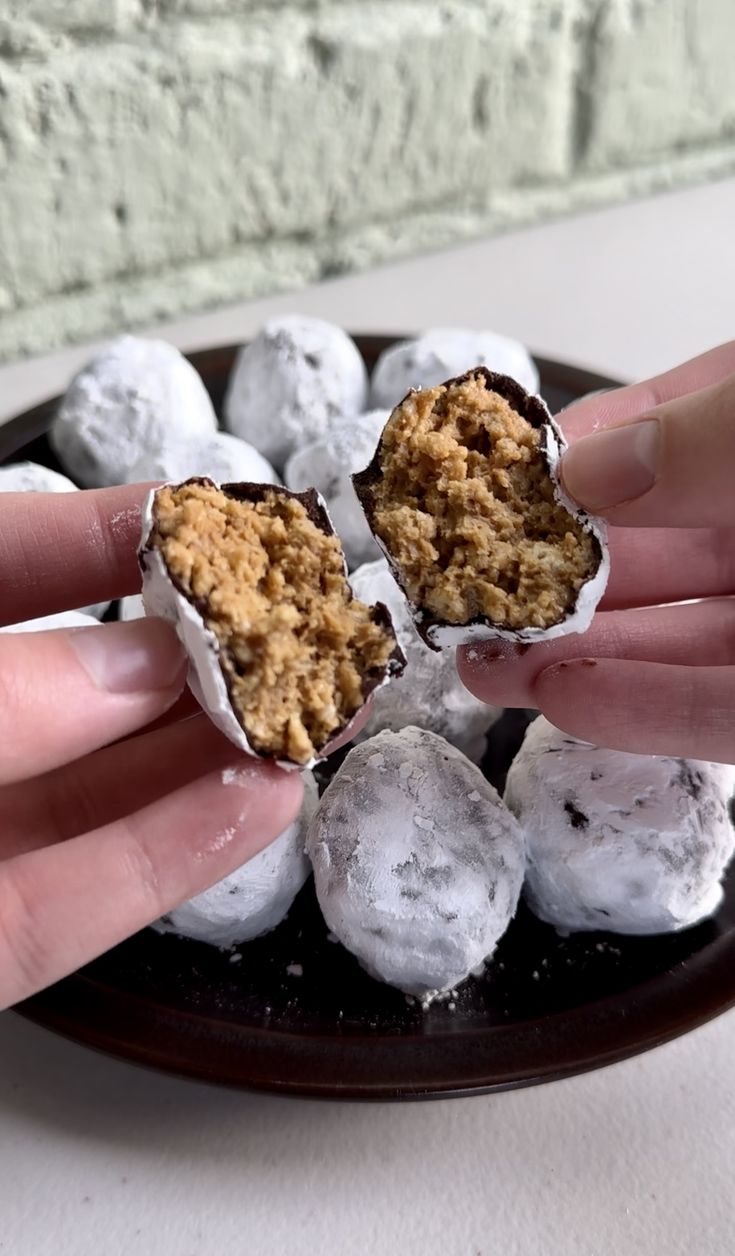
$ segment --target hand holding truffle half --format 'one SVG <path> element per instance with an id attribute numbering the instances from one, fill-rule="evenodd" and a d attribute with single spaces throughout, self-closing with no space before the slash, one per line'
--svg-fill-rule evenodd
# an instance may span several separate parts
<path id="1" fill-rule="evenodd" d="M 0 920 L 0 1007 L 8 1006 L 56 980 L 236 870 L 292 824 L 302 803 L 301 775 L 242 755 L 182 693 L 186 675 L 185 656 L 170 625 L 155 618 L 103 625 L 69 608 L 134 593 L 141 586 L 136 557 L 145 487 L 129 486 L 84 492 L 0 492 L 0 642 L 0 722 L 4 731 L 0 756 Z M 295 891 L 302 862 L 297 859 L 292 873 Z M 267 909 L 261 893 L 258 911 Z"/>
<path id="2" fill-rule="evenodd" d="M 597 745 L 643 754 L 674 755 L 725 763 L 735 762 L 735 417 L 735 342 L 728 343 L 652 380 L 584 400 L 560 415 L 560 425 L 571 446 L 560 461 L 561 481 L 569 498 L 608 523 L 611 575 L 601 604 L 586 634 L 535 644 L 526 650 L 504 641 L 478 643 L 460 651 L 459 668 L 464 682 L 476 696 L 496 705 L 539 708 L 557 728 Z"/>

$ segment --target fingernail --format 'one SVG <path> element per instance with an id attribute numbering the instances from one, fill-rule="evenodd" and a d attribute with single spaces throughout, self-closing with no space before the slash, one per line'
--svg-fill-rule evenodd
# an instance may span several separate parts
<path id="1" fill-rule="evenodd" d="M 97 689 L 112 693 L 129 693 L 164 690 L 172 686 L 183 673 L 184 661 L 183 650 L 172 627 L 163 620 L 151 618 L 126 623 L 110 624 L 96 628 L 82 628 L 69 634 L 70 646 Z"/>
<path id="2" fill-rule="evenodd" d="M 561 465 L 564 487 L 573 499 L 593 511 L 603 510 L 636 499 L 650 490 L 656 481 L 660 444 L 660 425 L 656 419 L 647 419 L 640 422 L 607 429 L 583 438 L 571 446 L 564 456 Z"/>

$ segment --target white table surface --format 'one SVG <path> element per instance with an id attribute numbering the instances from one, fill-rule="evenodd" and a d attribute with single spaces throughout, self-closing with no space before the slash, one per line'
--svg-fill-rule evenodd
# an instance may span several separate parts
<path id="1" fill-rule="evenodd" d="M 231 1093 L 138 1070 L 64 1042 L 8 1013 L 0 1017 L 0 1253 L 15 1256 L 398 1256 L 731 1256 L 735 1248 L 735 1012 L 652 1053 L 585 1077 L 512 1094 L 426 1104 L 342 1105 Z M 735 335 L 735 180 L 516 233 L 311 289 L 169 324 L 162 333 L 186 348 L 239 339 L 251 333 L 266 313 L 296 309 L 366 331 L 444 324 L 488 325 L 523 339 L 540 351 L 628 377 L 651 373 Z M 0 369 L 0 419 L 50 394 L 89 353 L 89 346 Z"/>

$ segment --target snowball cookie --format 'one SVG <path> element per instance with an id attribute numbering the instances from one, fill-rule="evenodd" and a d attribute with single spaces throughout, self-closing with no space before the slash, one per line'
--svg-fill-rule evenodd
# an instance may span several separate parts
<path id="1" fill-rule="evenodd" d="M 625 934 L 652 934 L 679 931 L 711 916 L 723 897 L 720 879 L 735 849 L 735 835 L 727 807 L 735 781 L 735 769 L 728 766 L 675 758 L 637 755 L 597 747 L 570 737 L 540 717 L 531 724 L 507 778 L 505 799 L 524 829 L 529 854 L 525 895 L 534 914 L 563 931 L 604 930 Z"/>
<path id="2" fill-rule="evenodd" d="M 370 718 L 359 737 L 372 736 L 383 729 L 398 731 L 408 724 L 435 732 L 445 738 L 476 763 L 481 759 L 485 749 L 485 734 L 500 716 L 502 709 L 484 704 L 468 692 L 458 677 L 453 651 L 433 652 L 415 632 L 407 602 L 392 576 L 385 558 L 362 566 L 349 577 L 355 597 L 368 604 L 379 602 L 388 606 L 396 635 L 407 661 L 403 675 L 373 695 Z"/>
<path id="3" fill-rule="evenodd" d="M 456 328 L 432 329 L 418 338 L 400 342 L 383 351 L 376 364 L 371 381 L 371 405 L 393 409 L 411 388 L 431 388 L 476 366 L 484 366 L 495 372 L 511 376 L 529 392 L 536 393 L 539 385 L 538 372 L 526 348 L 518 341 L 487 331 L 476 331 Z"/>
<path id="4" fill-rule="evenodd" d="M 316 319 L 292 315 L 269 320 L 251 343 L 241 349 L 231 375 L 224 404 L 225 424 L 231 432 L 252 444 L 280 470 L 293 451 L 328 435 L 346 415 L 364 412 L 367 401 L 367 374 L 363 360 L 353 341 L 338 326 Z"/>
<path id="5" fill-rule="evenodd" d="M 411 607 L 418 632 L 435 649 L 496 637 L 523 643 L 587 630 L 606 586 L 610 567 L 605 521 L 589 515 L 567 497 L 560 482 L 559 463 L 567 442 L 542 399 L 526 392 L 513 378 L 479 367 L 437 387 L 409 393 L 393 411 L 369 467 L 351 478 L 367 518 Z"/>
<path id="6" fill-rule="evenodd" d="M 351 475 L 365 467 L 374 455 L 382 430 L 389 416 L 388 411 L 372 411 L 348 419 L 322 439 L 299 450 L 291 456 L 286 465 L 284 478 L 288 488 L 299 492 L 311 487 L 316 488 L 324 498 L 331 518 L 341 541 L 350 569 L 380 556 L 380 551 L 374 539 L 351 482 Z"/>
<path id="7" fill-rule="evenodd" d="M 45 466 L 28 461 L 0 466 L 0 492 L 78 492 L 77 486 L 68 477 Z M 106 601 L 83 608 L 81 613 L 101 619 L 109 607 L 110 602 Z"/>
<path id="8" fill-rule="evenodd" d="M 6 626 L 0 627 L 0 632 L 7 633 L 14 633 L 35 632 L 61 629 L 87 627 L 100 627 L 99 622 L 95 617 L 88 613 L 73 610 L 58 613 Z"/>
<path id="9" fill-rule="evenodd" d="M 520 827 L 482 773 L 455 748 L 431 732 L 409 727 L 397 733 L 387 730 L 352 749 L 324 794 L 307 833 L 307 849 L 313 864 L 319 903 L 328 926 L 371 975 L 412 995 L 428 996 L 454 987 L 490 956 L 516 910 L 523 878 L 524 848 Z"/>
<path id="10" fill-rule="evenodd" d="M 63 397 L 50 432 L 51 444 L 68 473 L 86 487 L 99 487 L 125 483 L 134 464 L 148 449 L 157 449 L 176 439 L 183 440 L 215 432 L 217 425 L 213 407 L 199 374 L 175 347 L 163 341 L 121 336 L 110 343 L 75 376 Z"/>
<path id="11" fill-rule="evenodd" d="M 304 834 L 318 803 L 318 788 L 311 773 L 304 772 L 304 799 L 300 815 L 276 839 L 231 874 L 162 917 L 152 926 L 159 932 L 176 934 L 220 947 L 227 947 L 253 939 L 275 928 L 286 916 L 296 895 L 309 876 L 310 866 L 304 850 Z M 236 773 L 227 768 L 223 774 L 223 787 L 234 784 Z"/>
<path id="12" fill-rule="evenodd" d="M 13 463 L 0 467 L 0 492 L 77 492 L 77 487 L 68 477 L 45 466 L 29 461 Z"/>
<path id="13" fill-rule="evenodd" d="M 196 476 L 205 476 L 219 482 L 248 482 L 278 484 L 279 480 L 273 467 L 252 445 L 229 434 L 220 431 L 181 442 L 169 441 L 159 449 L 144 450 L 126 476 L 126 482 L 135 483 L 149 480 L 180 481 Z"/>

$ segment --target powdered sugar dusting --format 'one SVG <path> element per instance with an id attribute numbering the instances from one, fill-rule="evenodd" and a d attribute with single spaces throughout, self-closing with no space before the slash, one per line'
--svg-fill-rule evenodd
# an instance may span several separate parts
<path id="1" fill-rule="evenodd" d="M 317 893 L 327 925 L 372 975 L 422 999 L 434 998 L 437 991 L 452 989 L 491 953 L 514 913 L 523 878 L 524 850 L 520 829 L 495 792 L 476 767 L 445 740 L 429 732 L 409 727 L 396 734 L 386 730 L 351 751 L 326 791 L 308 832 L 307 847 L 314 866 Z"/>
<path id="2" fill-rule="evenodd" d="M 727 809 L 735 780 L 735 767 L 660 756 L 643 756 L 599 748 L 572 738 L 540 717 L 529 726 L 523 745 L 509 771 L 505 798 L 525 829 L 529 853 L 526 893 L 530 906 L 541 918 L 565 931 L 600 929 L 628 934 L 665 933 L 688 927 L 714 913 L 722 898 L 721 876 L 735 849 L 735 834 Z"/>
<path id="3" fill-rule="evenodd" d="M 113 535 L 136 533 L 140 526 L 141 516 L 142 511 L 140 506 L 133 506 L 128 508 L 118 510 L 111 515 L 109 521 L 109 525 Z"/>
<path id="4" fill-rule="evenodd" d="M 240 352 L 230 377 L 224 404 L 226 426 L 231 432 L 254 445 L 277 468 L 281 469 L 292 452 L 322 438 L 340 425 L 345 416 L 364 411 L 367 399 L 367 377 L 365 365 L 354 343 L 340 327 L 322 320 L 296 315 L 271 318 L 252 341 Z"/>
<path id="5" fill-rule="evenodd" d="M 196 856 L 197 860 L 203 861 L 226 848 L 240 831 L 238 826 L 228 826 L 217 832 L 201 849 Z"/>
<path id="6" fill-rule="evenodd" d="M 535 392 L 539 384 L 538 372 L 527 350 L 520 342 L 492 332 L 457 328 L 435 328 L 416 339 L 403 341 L 391 346 L 381 354 L 372 376 L 371 395 L 372 404 L 391 408 L 398 404 L 410 389 L 434 387 L 476 366 L 484 366 L 493 371 L 510 375 L 530 392 Z"/>
<path id="7" fill-rule="evenodd" d="M 131 468 L 145 451 L 163 445 L 175 429 L 182 439 L 201 433 L 214 433 L 217 425 L 213 407 L 199 375 L 174 346 L 162 341 L 122 335 L 108 344 L 74 377 L 63 398 L 49 436 L 54 450 L 74 479 L 88 487 L 101 487 L 124 483 Z"/>
<path id="8" fill-rule="evenodd" d="M 256 783 L 260 787 L 263 783 L 263 771 L 259 764 L 245 760 L 244 762 L 235 766 L 229 766 L 223 769 L 221 775 L 221 781 L 224 786 L 250 790 Z"/>
<path id="9" fill-rule="evenodd" d="M 363 469 L 372 459 L 384 426 L 389 417 L 389 411 L 381 410 L 346 418 L 320 440 L 293 454 L 286 466 L 284 476 L 287 487 L 299 492 L 313 486 L 322 493 L 351 569 L 379 557 L 380 550 L 373 536 L 352 484 L 351 475 Z"/>

